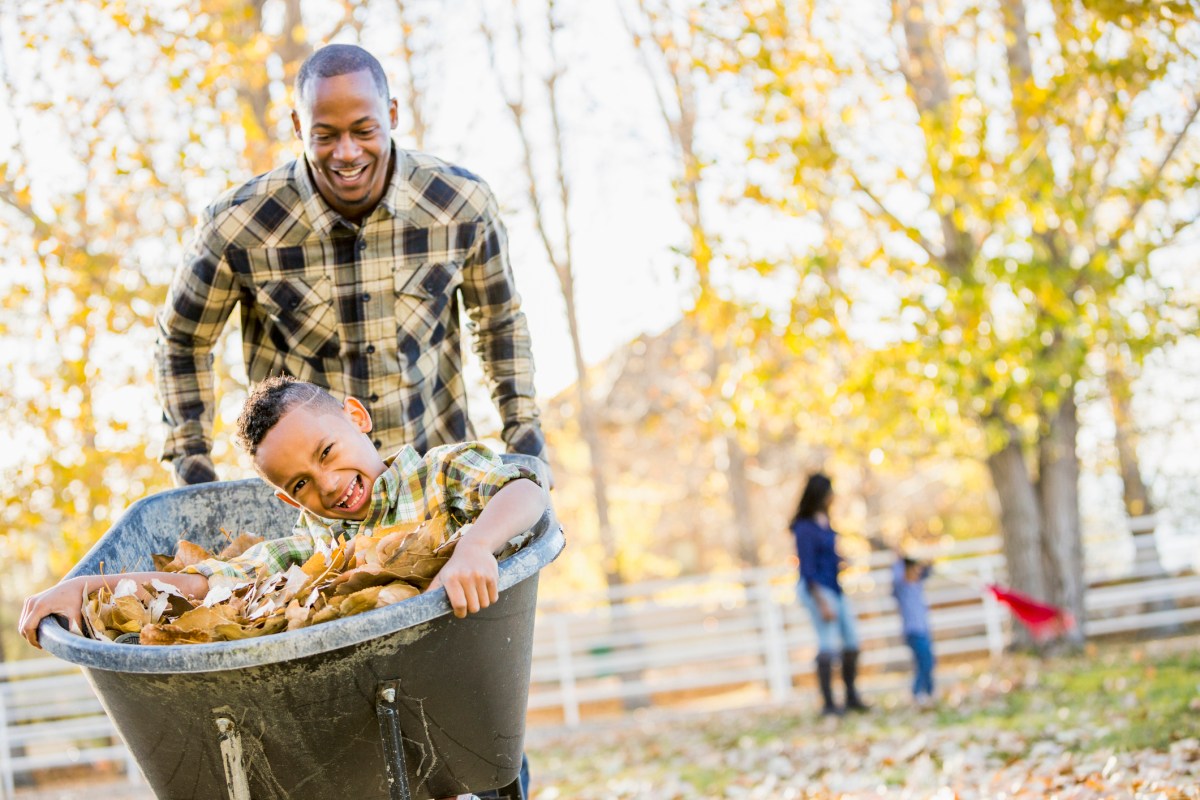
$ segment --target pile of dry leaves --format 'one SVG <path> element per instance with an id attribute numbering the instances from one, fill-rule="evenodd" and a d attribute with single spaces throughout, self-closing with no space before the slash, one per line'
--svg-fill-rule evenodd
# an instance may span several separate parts
<path id="1" fill-rule="evenodd" d="M 447 542 L 445 517 L 437 517 L 422 523 L 380 528 L 347 541 L 336 539 L 319 548 L 305 563 L 294 565 L 284 572 L 269 574 L 264 570 L 249 580 L 239 581 L 213 576 L 207 596 L 198 601 L 188 598 L 168 583 L 156 579 L 140 588 L 128 577 L 95 592 L 83 601 L 84 634 L 92 638 L 151 645 L 192 644 L 246 639 L 301 628 L 393 604 L 421 593 L 449 558 L 462 530 Z M 191 542 L 180 541 L 174 557 L 155 554 L 155 570 L 175 573 L 206 559 L 232 560 L 262 540 L 259 536 L 243 532 L 216 556 Z"/>

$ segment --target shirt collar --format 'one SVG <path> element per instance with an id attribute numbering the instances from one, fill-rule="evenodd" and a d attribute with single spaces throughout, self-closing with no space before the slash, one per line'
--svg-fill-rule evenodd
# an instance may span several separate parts
<path id="1" fill-rule="evenodd" d="M 317 236 L 326 237 L 339 225 L 355 231 L 359 228 L 329 206 L 314 185 L 306 154 L 294 160 L 292 167 L 292 177 L 297 187 L 303 208 L 312 230 Z M 406 153 L 391 142 L 392 170 L 388 184 L 378 206 L 367 218 L 377 213 L 380 208 L 395 217 L 402 217 L 410 205 L 406 180 L 402 179 L 408 169 Z"/>
<path id="2" fill-rule="evenodd" d="M 417 473 L 422 463 L 421 458 L 411 445 L 406 445 L 385 461 L 388 467 L 376 480 L 373 486 L 371 499 L 367 515 L 360 524 L 363 528 L 373 528 L 383 524 L 388 514 L 399 507 L 402 492 L 412 490 L 408 483 L 408 478 Z"/>

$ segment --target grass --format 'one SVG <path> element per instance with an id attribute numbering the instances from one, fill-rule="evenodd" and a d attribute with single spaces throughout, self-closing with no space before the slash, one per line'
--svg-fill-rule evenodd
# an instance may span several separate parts
<path id="1" fill-rule="evenodd" d="M 1040 659 L 1012 654 L 947 687 L 935 713 L 916 711 L 902 694 L 874 696 L 875 711 L 839 719 L 819 719 L 812 691 L 785 706 L 694 714 L 634 714 L 616 724 L 536 736 L 528 744 L 535 770 L 536 800 L 608 800 L 745 798 L 900 798 L 966 795 L 991 798 L 997 787 L 1026 786 L 1020 797 L 1047 797 L 1078 784 L 1097 788 L 1098 796 L 1200 798 L 1200 637 L 1163 644 L 1107 644 L 1078 655 Z"/>
<path id="2" fill-rule="evenodd" d="M 1085 654 L 1041 662 L 1031 659 L 1015 659 L 1017 674 L 1010 678 L 1012 689 L 982 694 L 982 703 L 965 701 L 938 711 L 937 721 L 940 726 L 988 727 L 1015 731 L 1030 736 L 1061 736 L 1065 730 L 1080 733 L 1072 748 L 1078 752 L 1089 752 L 1102 748 L 1124 751 L 1144 749 L 1162 750 L 1180 739 L 1200 737 L 1200 652 L 1178 653 L 1152 658 L 1136 647 L 1125 650 L 1106 650 L 1101 654 L 1093 649 Z"/>

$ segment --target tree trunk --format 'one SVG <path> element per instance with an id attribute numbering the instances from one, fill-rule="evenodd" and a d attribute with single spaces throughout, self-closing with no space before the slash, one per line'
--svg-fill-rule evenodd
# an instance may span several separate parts
<path id="1" fill-rule="evenodd" d="M 1115 442 L 1123 484 L 1123 498 L 1127 515 L 1132 518 L 1154 514 L 1154 509 L 1141 473 L 1137 452 L 1138 437 L 1133 417 L 1129 380 L 1123 372 L 1111 368 L 1107 374 L 1107 381 L 1115 426 Z"/>
<path id="2" fill-rule="evenodd" d="M 748 483 L 746 475 L 746 455 L 738 440 L 735 432 L 730 431 L 725 434 L 724 439 L 728 465 L 726 471 L 732 515 L 732 527 L 736 532 L 738 556 L 745 567 L 758 567 L 761 562 L 759 551 L 759 539 L 752 507 L 749 498 Z"/>
<path id="3" fill-rule="evenodd" d="M 1078 424 L 1076 404 L 1072 392 L 1068 394 L 1049 421 L 1049 427 L 1038 442 L 1039 466 L 1038 490 L 1042 517 L 1042 548 L 1049 601 L 1069 611 L 1075 618 L 1075 627 L 1064 635 L 1071 645 L 1081 645 L 1084 639 L 1085 609 L 1084 605 L 1085 581 L 1078 493 L 1079 467 L 1076 446 Z"/>
<path id="4" fill-rule="evenodd" d="M 1037 599 L 1047 598 L 1047 589 L 1040 549 L 1041 533 L 1040 511 L 1036 495 L 1017 432 L 1010 428 L 1008 444 L 988 457 L 987 464 L 999 502 L 1004 555 L 1008 570 L 1008 583 L 1014 589 Z M 1019 647 L 1030 647 L 1034 642 L 1022 625 L 1013 628 L 1013 641 Z"/>
<path id="5" fill-rule="evenodd" d="M 1132 393 L 1130 383 L 1122 361 L 1118 360 L 1109 368 L 1106 376 L 1115 428 L 1114 442 L 1123 484 L 1123 496 L 1125 511 L 1131 523 L 1139 517 L 1150 522 L 1130 529 L 1131 535 L 1148 534 L 1152 537 L 1154 532 L 1153 517 L 1155 510 L 1143 479 L 1137 454 L 1138 435 L 1132 409 Z M 1156 542 L 1149 546 L 1136 547 L 1134 568 L 1136 576 L 1166 576 Z M 1174 611 L 1176 607 L 1175 599 L 1168 597 L 1149 602 L 1141 606 L 1140 612 Z M 1164 635 L 1178 633 L 1181 627 L 1179 623 L 1170 623 L 1159 628 Z"/>

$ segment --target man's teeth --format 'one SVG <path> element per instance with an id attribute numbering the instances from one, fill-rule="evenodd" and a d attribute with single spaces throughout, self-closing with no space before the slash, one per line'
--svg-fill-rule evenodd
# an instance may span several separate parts
<path id="1" fill-rule="evenodd" d="M 334 172 L 344 179 L 350 180 L 359 176 L 365 169 L 367 165 L 364 165 L 357 168 L 351 169 L 333 169 Z"/>

